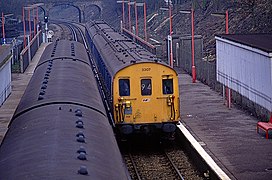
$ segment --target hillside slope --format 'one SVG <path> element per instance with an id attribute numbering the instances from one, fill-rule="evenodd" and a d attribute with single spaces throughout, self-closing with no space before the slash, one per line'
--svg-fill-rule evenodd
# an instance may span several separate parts
<path id="1" fill-rule="evenodd" d="M 195 16 L 195 34 L 202 35 L 204 44 L 204 54 L 214 54 L 215 50 L 215 34 L 220 34 L 225 33 L 225 17 L 217 17 L 210 15 L 213 13 L 225 13 L 228 9 L 229 17 L 229 33 L 241 34 L 256 33 L 272 33 L 272 0 L 227 0 L 223 1 L 215 0 L 206 0 L 204 4 L 202 0 L 199 0 L 194 2 Z M 188 1 L 181 4 L 175 4 L 173 9 L 173 33 L 175 34 L 186 35 L 191 34 L 191 16 L 188 14 L 182 14 L 178 12 L 181 10 L 190 10 L 192 7 L 192 1 Z M 156 33 L 160 36 L 160 38 L 167 36 L 169 32 L 169 26 L 166 25 Z"/>

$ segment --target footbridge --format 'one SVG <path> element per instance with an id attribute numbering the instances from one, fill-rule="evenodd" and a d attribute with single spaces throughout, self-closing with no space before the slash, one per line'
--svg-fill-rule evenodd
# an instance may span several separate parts
<path id="1" fill-rule="evenodd" d="M 70 0 L 50 0 L 42 1 L 32 0 L 28 0 L 25 5 L 27 6 L 30 5 L 34 4 L 38 4 L 42 3 L 44 5 L 39 5 L 39 9 L 40 7 L 43 11 L 45 16 L 50 16 L 49 12 L 50 12 L 51 9 L 57 6 L 63 6 L 61 5 L 71 6 L 77 9 L 78 11 L 79 22 L 85 22 L 85 10 L 89 8 L 94 6 L 95 7 L 98 9 L 100 19 L 102 16 L 103 8 L 103 0 L 76 0 L 78 1 Z"/>

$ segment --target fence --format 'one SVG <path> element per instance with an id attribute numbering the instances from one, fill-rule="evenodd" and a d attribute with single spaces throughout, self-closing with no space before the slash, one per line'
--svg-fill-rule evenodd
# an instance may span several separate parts
<path id="1" fill-rule="evenodd" d="M 222 91 L 222 85 L 216 81 L 216 61 L 208 61 L 203 59 L 203 41 L 202 36 L 196 35 L 195 38 L 195 59 L 196 73 L 197 79 L 213 88 L 214 89 L 218 91 Z M 191 44 L 191 36 L 187 36 L 185 37 L 180 37 L 179 44 L 179 49 L 178 54 L 177 65 L 190 74 L 192 74 L 192 65 Z"/>
<path id="2" fill-rule="evenodd" d="M 42 42 L 42 34 L 40 30 L 35 37 L 30 41 L 27 45 L 22 51 L 20 54 L 20 65 L 21 73 L 23 73 L 25 71 L 29 64 L 32 59 L 37 51 Z M 28 38 L 29 40 L 29 37 Z"/>
<path id="3" fill-rule="evenodd" d="M 0 94 L 0 108 L 2 106 L 4 102 L 11 93 L 11 89 L 12 91 L 11 86 L 11 81 L 4 89 Z"/>

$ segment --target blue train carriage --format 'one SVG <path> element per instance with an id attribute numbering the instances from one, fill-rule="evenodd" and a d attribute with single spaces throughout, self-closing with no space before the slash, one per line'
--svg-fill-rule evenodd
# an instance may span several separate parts
<path id="1" fill-rule="evenodd" d="M 104 81 L 108 94 L 108 99 L 111 105 L 115 126 L 122 134 L 143 133 L 149 133 L 160 132 L 173 133 L 176 128 L 176 124 L 180 119 L 179 93 L 178 86 L 178 77 L 176 71 L 164 63 L 159 61 L 154 55 L 135 43 L 130 39 L 114 30 L 104 22 L 93 22 L 88 25 L 88 38 L 90 46 L 100 72 L 101 77 Z"/>

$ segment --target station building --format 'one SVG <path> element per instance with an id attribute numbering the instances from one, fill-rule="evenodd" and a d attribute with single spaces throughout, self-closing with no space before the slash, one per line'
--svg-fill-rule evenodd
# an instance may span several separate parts
<path id="1" fill-rule="evenodd" d="M 217 81 L 228 87 L 241 96 L 235 96 L 232 98 L 245 108 L 248 109 L 256 115 L 261 116 L 265 115 L 269 117 L 269 115 L 272 111 L 272 34 L 225 34 L 216 36 L 216 56 L 217 62 L 216 69 Z"/>
<path id="2" fill-rule="evenodd" d="M 3 45 L 5 46 L 0 46 L 0 108 L 4 102 L 11 92 L 11 58 L 12 60 L 11 47 L 8 45 Z"/>

